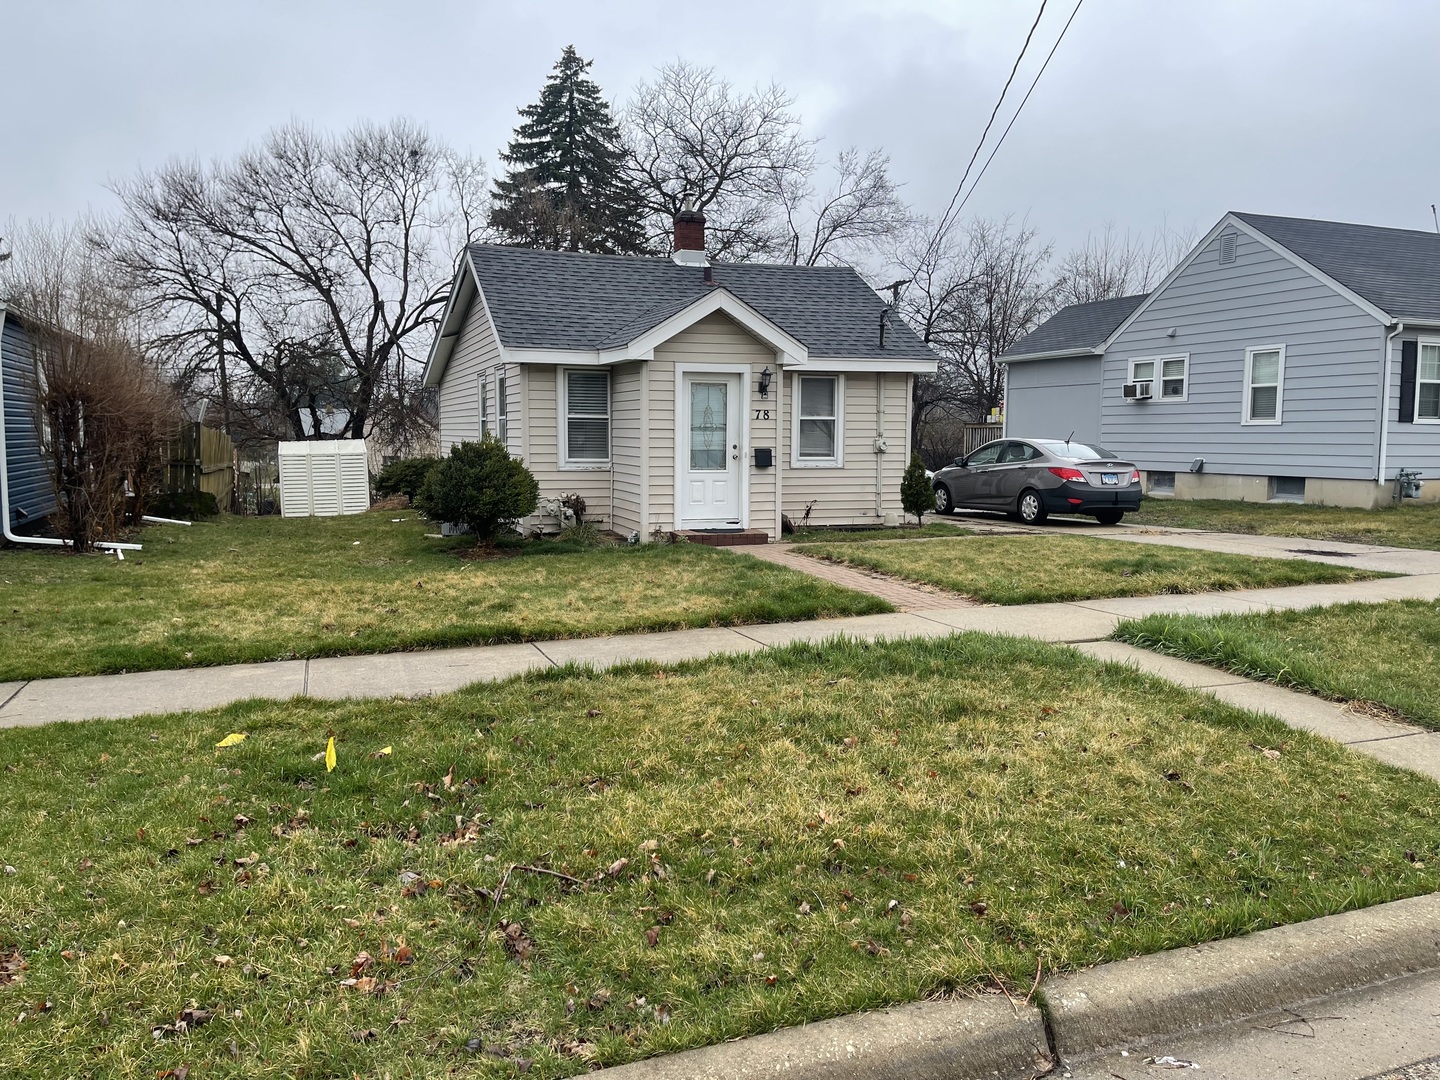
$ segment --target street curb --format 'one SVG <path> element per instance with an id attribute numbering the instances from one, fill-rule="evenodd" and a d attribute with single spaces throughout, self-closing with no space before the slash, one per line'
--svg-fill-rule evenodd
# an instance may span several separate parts
<path id="1" fill-rule="evenodd" d="M 848 1016 L 602 1070 L 613 1080 L 713 1080 L 783 1074 L 789 1080 L 886 1080 L 897 1076 L 912 1080 L 1027 1080 L 1048 1070 L 1052 1064 L 1041 1014 L 1036 1007 L 994 998 L 926 1002 Z"/>
<path id="2" fill-rule="evenodd" d="M 1066 1064 L 1161 1037 L 1179 1036 L 1411 974 L 1440 967 L 1440 894 L 1431 894 L 1192 947 L 1167 951 L 1046 980 L 1039 991 L 1049 1022 L 1053 1049 Z"/>

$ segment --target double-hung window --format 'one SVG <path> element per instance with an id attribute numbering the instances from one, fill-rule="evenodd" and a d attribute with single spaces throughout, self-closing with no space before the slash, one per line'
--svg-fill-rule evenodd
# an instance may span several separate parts
<path id="1" fill-rule="evenodd" d="M 1421 342 L 1419 348 L 1416 385 L 1416 421 L 1440 421 L 1440 343 Z"/>
<path id="2" fill-rule="evenodd" d="M 569 466 L 598 467 L 608 465 L 610 458 L 610 372 L 603 369 L 568 369 L 561 372 L 561 407 L 563 415 L 562 442 L 562 463 Z"/>
<path id="3" fill-rule="evenodd" d="M 802 376 L 797 377 L 794 464 L 798 466 L 839 467 L 842 463 L 842 438 L 843 393 L 841 377 L 837 376 Z"/>
<path id="4" fill-rule="evenodd" d="M 497 435 L 502 444 L 508 445 L 508 416 L 507 383 L 505 374 L 502 372 L 497 378 L 496 414 Z"/>
<path id="5" fill-rule="evenodd" d="M 1130 361 L 1130 382 L 1150 381 L 1152 385 L 1154 396 L 1161 400 L 1183 401 L 1187 399 L 1188 385 L 1188 355 L 1137 359 Z"/>
<path id="6" fill-rule="evenodd" d="M 1283 379 L 1285 350 L 1284 345 L 1250 347 L 1246 351 L 1245 376 L 1245 409 L 1242 419 L 1243 424 L 1280 424 L 1282 415 Z"/>

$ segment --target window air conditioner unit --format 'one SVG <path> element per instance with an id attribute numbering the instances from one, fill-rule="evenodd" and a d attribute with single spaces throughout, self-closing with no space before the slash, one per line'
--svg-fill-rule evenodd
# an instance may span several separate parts
<path id="1" fill-rule="evenodd" d="M 1153 393 L 1153 380 L 1142 380 L 1133 382 L 1128 382 L 1123 385 L 1123 399 L 1135 401 L 1152 399 Z"/>

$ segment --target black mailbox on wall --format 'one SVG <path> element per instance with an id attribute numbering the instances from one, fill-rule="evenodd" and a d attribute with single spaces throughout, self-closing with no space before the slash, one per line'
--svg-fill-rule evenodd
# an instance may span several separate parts
<path id="1" fill-rule="evenodd" d="M 754 450 L 754 464 L 756 468 L 769 468 L 773 467 L 773 450 L 769 447 L 756 447 Z"/>

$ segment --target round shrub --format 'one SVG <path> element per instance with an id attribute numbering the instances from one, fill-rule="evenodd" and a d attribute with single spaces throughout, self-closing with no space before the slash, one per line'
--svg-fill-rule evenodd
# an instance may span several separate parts
<path id="1" fill-rule="evenodd" d="M 432 457 L 418 457 L 397 460 L 385 465 L 376 476 L 375 485 L 377 495 L 380 499 L 403 493 L 413 505 L 431 469 L 438 464 L 439 459 Z"/>
<path id="2" fill-rule="evenodd" d="M 499 440 L 488 437 L 479 442 L 464 442 L 454 446 L 449 456 L 432 466 L 416 496 L 415 505 L 432 520 L 468 527 L 483 541 L 492 541 L 504 529 L 535 510 L 539 492 L 538 483 L 521 461 L 511 458 Z"/>

